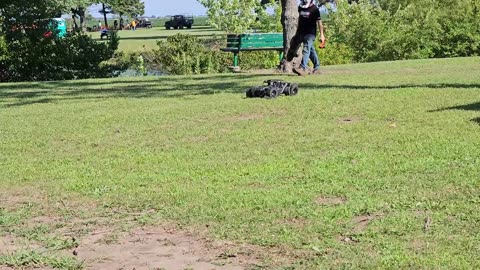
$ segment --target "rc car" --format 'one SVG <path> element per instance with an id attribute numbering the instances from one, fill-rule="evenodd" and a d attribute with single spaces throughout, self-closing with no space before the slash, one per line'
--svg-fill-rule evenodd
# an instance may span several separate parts
<path id="1" fill-rule="evenodd" d="M 264 97 L 271 98 L 275 98 L 282 94 L 289 96 L 297 95 L 299 90 L 298 84 L 285 82 L 282 80 L 266 80 L 262 86 L 258 86 L 250 88 L 246 91 L 246 97 L 249 98 L 258 97 L 262 98 Z"/>

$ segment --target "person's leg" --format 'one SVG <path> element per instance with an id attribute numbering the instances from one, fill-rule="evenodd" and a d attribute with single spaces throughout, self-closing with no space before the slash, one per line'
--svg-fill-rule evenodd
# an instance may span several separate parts
<path id="1" fill-rule="evenodd" d="M 310 51 L 310 55 L 309 57 L 312 62 L 314 67 L 314 71 L 320 69 L 320 62 L 314 45 L 311 46 Z M 315 36 L 314 38 L 313 36 L 312 44 L 314 43 Z"/>
<path id="2" fill-rule="evenodd" d="M 314 35 L 308 34 L 310 35 L 305 35 L 303 39 L 303 56 L 301 66 L 305 71 L 307 67 L 308 66 L 308 62 L 310 58 L 311 50 L 313 46 L 313 41 L 315 37 Z"/>

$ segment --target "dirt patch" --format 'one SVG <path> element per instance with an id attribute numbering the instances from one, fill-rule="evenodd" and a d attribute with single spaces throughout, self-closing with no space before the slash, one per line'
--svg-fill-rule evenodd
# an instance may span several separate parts
<path id="1" fill-rule="evenodd" d="M 353 228 L 353 232 L 355 233 L 359 233 L 365 230 L 370 222 L 376 219 L 383 217 L 385 215 L 382 213 L 377 213 L 373 214 L 366 214 L 358 216 L 353 218 L 352 221 L 354 225 Z"/>
<path id="2" fill-rule="evenodd" d="M 338 123 L 343 124 L 351 124 L 356 123 L 361 121 L 362 119 L 354 117 L 348 117 L 344 118 L 341 118 L 337 120 Z"/>
<path id="3" fill-rule="evenodd" d="M 282 224 L 287 226 L 291 228 L 300 229 L 302 229 L 311 223 L 309 221 L 303 218 L 299 217 L 291 217 L 293 218 L 284 219 L 280 219 L 276 222 L 279 224 Z"/>
<path id="4" fill-rule="evenodd" d="M 339 205 L 343 204 L 348 200 L 344 197 L 325 197 L 321 196 L 323 197 L 319 197 L 314 200 L 315 204 L 319 205 L 328 206 Z"/>
<path id="5" fill-rule="evenodd" d="M 136 221 L 139 216 L 154 214 L 154 210 L 136 213 L 120 209 L 105 209 L 94 206 L 94 202 L 85 203 L 80 200 L 55 197 L 38 194 L 33 197 L 20 193 L 14 196 L 10 194 L 0 197 L 12 210 L 23 207 L 25 202 L 31 202 L 34 197 L 36 204 L 31 209 L 32 214 L 20 223 L 18 230 L 5 230 L 0 225 L 0 254 L 13 254 L 19 251 L 33 251 L 53 257 L 61 258 L 69 257 L 83 263 L 84 269 L 208 269 L 224 269 L 279 268 L 290 265 L 298 260 L 314 256 L 304 250 L 296 250 L 289 247 L 265 247 L 242 243 L 213 240 L 208 231 L 208 226 L 199 228 L 180 228 L 175 225 L 142 226 Z M 22 231 L 38 228 L 43 225 L 42 230 L 36 231 L 40 234 L 35 240 L 23 237 Z M 301 219 L 286 220 L 288 226 L 301 227 L 307 222 Z M 0 265 L 0 269 L 11 269 L 4 265 Z"/>
<path id="6" fill-rule="evenodd" d="M 265 116 L 262 114 L 253 114 L 243 113 L 241 114 L 227 117 L 226 120 L 230 122 L 235 121 L 241 121 L 256 120 L 263 119 Z"/>
<path id="7" fill-rule="evenodd" d="M 109 237 L 108 232 L 96 233 L 89 234 L 81 240 L 81 244 L 73 253 L 77 254 L 78 259 L 85 262 L 86 269 L 183 269 L 244 269 L 250 265 L 259 263 L 255 259 L 240 253 L 233 254 L 224 249 L 215 247 L 206 240 L 199 239 L 188 233 L 174 230 L 172 231 L 159 228 L 141 228 L 119 236 L 117 242 L 112 244 L 106 244 L 102 239 Z"/>
<path id="8" fill-rule="evenodd" d="M 353 225 L 352 229 L 350 234 L 345 235 L 341 235 L 337 237 L 337 240 L 344 243 L 349 244 L 354 244 L 360 242 L 360 240 L 355 236 L 366 230 L 370 222 L 376 219 L 378 219 L 384 216 L 384 214 L 382 213 L 375 213 L 373 214 L 366 214 L 354 217 L 351 221 Z"/>
<path id="9" fill-rule="evenodd" d="M 188 138 L 188 141 L 191 142 L 207 142 L 210 138 L 207 136 L 196 136 Z"/>

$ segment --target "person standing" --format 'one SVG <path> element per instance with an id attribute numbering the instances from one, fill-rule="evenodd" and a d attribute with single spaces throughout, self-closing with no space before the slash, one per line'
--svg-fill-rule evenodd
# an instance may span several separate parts
<path id="1" fill-rule="evenodd" d="M 133 19 L 131 23 L 131 28 L 134 32 L 136 29 L 137 23 L 135 19 Z"/>
<path id="2" fill-rule="evenodd" d="M 319 9 L 311 0 L 301 0 L 298 8 L 299 18 L 297 33 L 295 38 L 300 42 L 297 43 L 303 42 L 303 54 L 302 61 L 299 67 L 293 69 L 294 72 L 301 76 L 308 74 L 307 69 L 309 60 L 311 60 L 314 67 L 313 74 L 320 74 L 320 62 L 314 46 L 314 42 L 317 35 L 317 27 L 320 34 L 320 39 L 323 44 L 325 40 L 324 31 Z"/>

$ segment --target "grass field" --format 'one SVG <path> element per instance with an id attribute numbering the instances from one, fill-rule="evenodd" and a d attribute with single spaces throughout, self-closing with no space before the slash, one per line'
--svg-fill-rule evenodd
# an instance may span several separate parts
<path id="1" fill-rule="evenodd" d="M 118 31 L 120 38 L 119 51 L 132 52 L 146 50 L 151 50 L 156 48 L 157 41 L 166 39 L 168 37 L 180 33 L 192 35 L 202 38 L 206 37 L 210 38 L 221 37 L 223 32 L 207 26 L 193 26 L 192 29 L 176 29 L 166 30 L 165 28 L 157 27 L 149 29 L 138 29 L 135 31 L 128 30 Z M 100 32 L 94 32 L 90 35 L 100 41 Z"/>
<path id="2" fill-rule="evenodd" d="M 175 76 L 34 83 L 0 84 L 0 236 L 5 241 L 14 238 L 18 248 L 0 250 L 0 265 L 19 267 L 37 265 L 68 269 L 89 268 L 89 261 L 82 262 L 64 251 L 83 244 L 83 237 L 102 226 L 118 227 L 125 231 L 141 226 L 170 226 L 215 240 L 227 240 L 239 247 L 246 244 L 260 249 L 263 255 L 261 262 L 249 266 L 253 269 L 289 267 L 297 269 L 327 268 L 450 269 L 476 269 L 480 267 L 480 88 L 480 58 L 467 58 L 405 61 L 325 67 L 323 75 L 304 77 L 252 73 L 196 76 Z M 300 84 L 299 96 L 274 99 L 244 99 L 244 90 L 269 78 L 280 78 Z M 97 222 L 72 228 L 68 225 L 76 220 L 97 218 Z M 107 244 L 115 241 L 119 235 L 113 234 L 102 240 Z M 239 257 L 246 254 L 232 251 L 223 257 Z"/>

